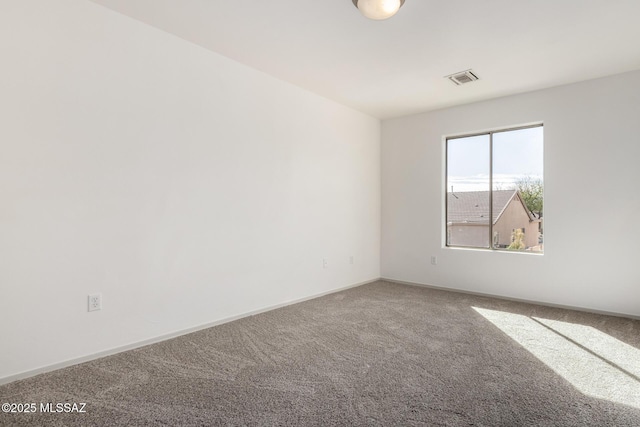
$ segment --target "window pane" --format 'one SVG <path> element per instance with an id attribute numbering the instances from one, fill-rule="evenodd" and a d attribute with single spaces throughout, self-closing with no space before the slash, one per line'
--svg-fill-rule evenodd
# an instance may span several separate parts
<path id="1" fill-rule="evenodd" d="M 543 249 L 542 226 L 543 204 L 543 127 L 536 127 L 511 131 L 493 133 L 493 215 L 494 222 L 493 231 L 493 248 L 541 253 Z"/>
<path id="2" fill-rule="evenodd" d="M 447 142 L 447 245 L 455 246 L 490 248 L 489 233 L 490 147 L 490 135 L 480 135 L 471 137 L 450 139 Z"/>

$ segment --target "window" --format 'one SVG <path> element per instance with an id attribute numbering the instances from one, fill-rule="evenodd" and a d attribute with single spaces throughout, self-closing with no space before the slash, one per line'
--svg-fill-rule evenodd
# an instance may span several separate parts
<path id="1" fill-rule="evenodd" d="M 446 246 L 463 247 L 538 253 L 543 253 L 543 129 L 542 125 L 495 131 L 479 134 L 446 138 Z"/>

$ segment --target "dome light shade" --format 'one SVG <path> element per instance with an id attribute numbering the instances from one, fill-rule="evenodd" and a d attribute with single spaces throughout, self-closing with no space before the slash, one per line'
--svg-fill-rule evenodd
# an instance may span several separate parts
<path id="1" fill-rule="evenodd" d="M 382 20 L 387 19 L 395 15 L 404 3 L 404 0 L 352 0 L 355 5 L 365 17 L 374 20 Z"/>

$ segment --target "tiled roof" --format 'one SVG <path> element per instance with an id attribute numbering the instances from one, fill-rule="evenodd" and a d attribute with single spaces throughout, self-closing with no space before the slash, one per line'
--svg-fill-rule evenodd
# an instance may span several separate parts
<path id="1" fill-rule="evenodd" d="M 447 193 L 448 202 L 447 209 L 447 223 L 465 223 L 488 224 L 489 212 L 489 191 L 475 191 L 473 192 L 461 192 Z M 499 216 L 504 209 L 517 192 L 516 190 L 498 190 L 493 192 L 493 223 L 495 224 Z"/>

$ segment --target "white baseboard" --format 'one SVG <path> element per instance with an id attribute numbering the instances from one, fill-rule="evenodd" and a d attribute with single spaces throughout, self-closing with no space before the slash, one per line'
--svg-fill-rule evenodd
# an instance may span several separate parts
<path id="1" fill-rule="evenodd" d="M 302 302 L 370 283 L 380 280 L 379 277 L 365 281 L 348 285 L 342 287 L 300 298 L 269 306 L 259 309 L 189 328 L 162 335 L 148 339 L 79 357 L 12 375 L 0 378 L 0 385 L 6 384 L 56 370 L 83 363 L 100 358 L 146 346 L 212 327 L 247 317 Z"/>
<path id="2" fill-rule="evenodd" d="M 607 311 L 575 306 L 565 305 L 533 300 L 524 299 L 505 296 L 479 292 L 471 291 L 462 289 L 446 287 L 416 282 L 411 282 L 395 279 L 381 277 L 379 280 L 400 284 L 427 288 L 460 293 L 517 302 L 532 304 L 543 306 L 584 312 L 632 319 L 636 320 L 640 320 L 640 316 L 636 316 L 631 314 Z"/>

